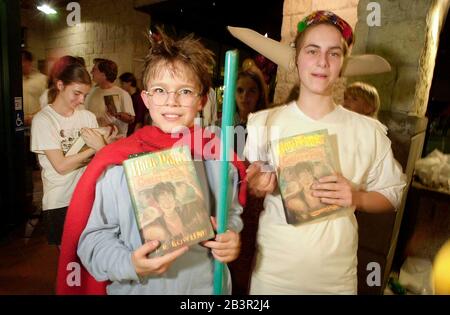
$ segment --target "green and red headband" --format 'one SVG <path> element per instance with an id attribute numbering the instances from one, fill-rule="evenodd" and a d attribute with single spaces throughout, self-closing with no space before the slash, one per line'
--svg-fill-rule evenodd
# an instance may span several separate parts
<path id="1" fill-rule="evenodd" d="M 306 17 L 298 23 L 297 28 L 299 34 L 312 25 L 324 23 L 333 25 L 340 31 L 343 37 L 349 46 L 353 45 L 354 40 L 352 28 L 347 22 L 332 12 L 328 11 L 315 11 Z"/>

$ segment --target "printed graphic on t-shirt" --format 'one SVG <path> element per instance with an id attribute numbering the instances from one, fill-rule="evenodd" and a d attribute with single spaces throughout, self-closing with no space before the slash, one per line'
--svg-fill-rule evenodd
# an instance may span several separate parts
<path id="1" fill-rule="evenodd" d="M 61 144 L 61 148 L 64 154 L 66 153 L 80 136 L 81 134 L 80 129 L 76 128 L 71 128 L 73 129 L 65 129 L 60 130 Z"/>
<path id="2" fill-rule="evenodd" d="M 119 95 L 115 94 L 113 95 L 105 95 L 104 97 L 104 101 L 106 106 L 106 110 L 108 114 L 114 116 L 116 113 L 117 115 L 117 105 L 118 105 L 120 100 Z"/>

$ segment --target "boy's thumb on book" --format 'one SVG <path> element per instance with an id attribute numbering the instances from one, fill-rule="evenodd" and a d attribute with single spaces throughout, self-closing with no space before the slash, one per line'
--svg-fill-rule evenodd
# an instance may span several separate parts
<path id="1" fill-rule="evenodd" d="M 148 251 L 152 251 L 156 249 L 159 245 L 159 241 L 155 240 L 151 240 L 153 241 L 150 241 L 146 243 Z"/>

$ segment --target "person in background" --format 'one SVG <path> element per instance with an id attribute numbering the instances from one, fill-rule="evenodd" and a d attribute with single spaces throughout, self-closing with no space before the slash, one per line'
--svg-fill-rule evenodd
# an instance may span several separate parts
<path id="1" fill-rule="evenodd" d="M 147 123 L 148 117 L 149 117 L 147 108 L 146 108 L 141 96 L 141 90 L 137 87 L 137 83 L 136 78 L 133 74 L 129 72 L 125 72 L 119 76 L 120 84 L 122 89 L 126 91 L 131 95 L 135 116 L 134 122 L 130 123 L 128 127 L 128 131 L 127 136 L 128 136 L 145 125 L 151 123 Z"/>
<path id="2" fill-rule="evenodd" d="M 85 62 L 82 57 L 78 57 L 66 55 L 57 60 L 53 65 L 50 72 L 48 79 L 48 87 L 42 94 L 39 99 L 40 107 L 41 109 L 54 101 L 56 94 L 57 90 L 53 88 L 62 70 L 64 70 L 67 65 L 77 63 L 85 67 Z M 82 106 L 84 105 L 79 105 Z"/>
<path id="3" fill-rule="evenodd" d="M 236 115 L 237 113 L 236 123 L 245 126 L 249 115 L 250 114 L 266 108 L 268 104 L 267 88 L 260 70 L 255 65 L 238 73 L 238 79 L 237 79 L 235 96 L 236 100 Z"/>
<path id="4" fill-rule="evenodd" d="M 29 194 L 27 194 L 27 204 L 31 210 L 30 213 L 30 218 L 27 224 L 25 232 L 25 239 L 29 238 L 41 216 L 41 209 L 32 204 L 32 193 L 34 189 L 32 171 L 39 171 L 39 165 L 35 154 L 29 151 L 31 138 L 29 127 L 35 114 L 40 110 L 39 101 L 40 96 L 46 88 L 47 77 L 33 67 L 33 57 L 32 53 L 26 50 L 22 50 L 21 53 L 22 75 L 22 84 L 23 96 L 22 101 L 24 117 L 24 126 L 27 127 L 24 132 L 25 138 L 25 145 L 27 149 L 26 156 L 26 163 L 30 168 L 25 169 L 27 173 L 30 172 L 30 174 L 26 176 L 26 189 Z"/>
<path id="5" fill-rule="evenodd" d="M 37 154 L 42 170 L 43 194 L 42 206 L 44 213 L 44 220 L 47 230 L 48 244 L 60 246 L 62 232 L 66 213 L 72 194 L 79 179 L 83 173 L 88 160 L 99 150 L 107 144 L 101 135 L 92 129 L 98 127 L 95 116 L 89 111 L 78 109 L 90 89 L 91 81 L 89 74 L 82 65 L 75 63 L 67 66 L 60 71 L 50 92 L 55 95 L 54 101 L 46 106 L 33 117 L 31 131 L 31 150 Z M 81 136 L 89 148 L 71 156 L 65 156 L 65 154 L 80 136 Z"/>
<path id="6" fill-rule="evenodd" d="M 23 107 L 25 123 L 26 126 L 30 126 L 33 116 L 40 110 L 39 99 L 41 95 L 46 88 L 47 84 L 47 77 L 43 74 L 33 68 L 33 56 L 30 51 L 25 50 L 21 50 L 22 66 L 23 94 Z"/>
<path id="7" fill-rule="evenodd" d="M 134 121 L 135 114 L 131 97 L 126 91 L 121 88 L 114 85 L 114 81 L 116 80 L 118 71 L 117 64 L 111 60 L 103 59 L 97 59 L 92 69 L 92 80 L 98 84 L 90 92 L 87 97 L 85 103 L 86 109 L 94 113 L 100 126 L 116 125 L 119 131 L 119 137 L 126 137 L 129 125 Z"/>
<path id="8" fill-rule="evenodd" d="M 347 87 L 344 93 L 344 102 L 343 106 L 348 109 L 357 113 L 371 117 L 377 119 L 377 116 L 380 105 L 379 95 L 376 88 L 369 84 L 361 82 L 354 82 Z"/>

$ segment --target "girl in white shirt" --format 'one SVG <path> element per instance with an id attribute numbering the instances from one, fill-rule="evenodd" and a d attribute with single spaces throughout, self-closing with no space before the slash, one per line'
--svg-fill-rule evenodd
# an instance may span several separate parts
<path id="1" fill-rule="evenodd" d="M 87 163 L 92 156 L 106 144 L 102 136 L 91 128 L 98 127 L 95 116 L 88 111 L 79 109 L 91 87 L 91 79 L 86 69 L 81 64 L 70 64 L 60 71 L 55 79 L 55 83 L 51 90 L 56 96 L 53 102 L 44 108 L 33 118 L 31 132 L 31 150 L 37 154 L 42 170 L 42 177 L 44 194 L 43 199 L 44 221 L 47 225 L 48 239 L 49 244 L 59 245 L 63 228 L 65 215 L 71 197 L 77 183 L 84 170 Z M 66 153 L 79 137 L 81 136 L 89 148 L 74 155 L 65 156 Z"/>
<path id="2" fill-rule="evenodd" d="M 300 80 L 300 92 L 297 100 L 285 105 L 251 115 L 248 122 L 248 135 L 245 152 L 247 159 L 252 163 L 247 172 L 250 191 L 257 196 L 265 196 L 264 211 L 260 217 L 256 263 L 252 276 L 250 294 L 357 294 L 357 224 L 354 214 L 354 209 L 374 213 L 393 211 L 399 205 L 405 183 L 401 168 L 393 157 L 390 142 L 382 125 L 375 120 L 349 111 L 333 102 L 332 88 L 340 75 L 344 60 L 353 42 L 353 34 L 350 25 L 332 12 L 317 11 L 303 19 L 298 25 L 298 34 L 296 40 L 296 63 Z M 323 177 L 312 185 L 311 194 L 323 203 L 345 207 L 343 211 L 297 226 L 287 224 L 280 194 L 277 188 L 277 180 L 275 172 L 261 172 L 262 162 L 258 160 L 269 157 L 266 143 L 274 140 L 327 128 L 329 135 L 336 136 L 341 173 Z M 265 133 L 260 130 L 267 127 L 269 119 L 271 128 Z"/>

